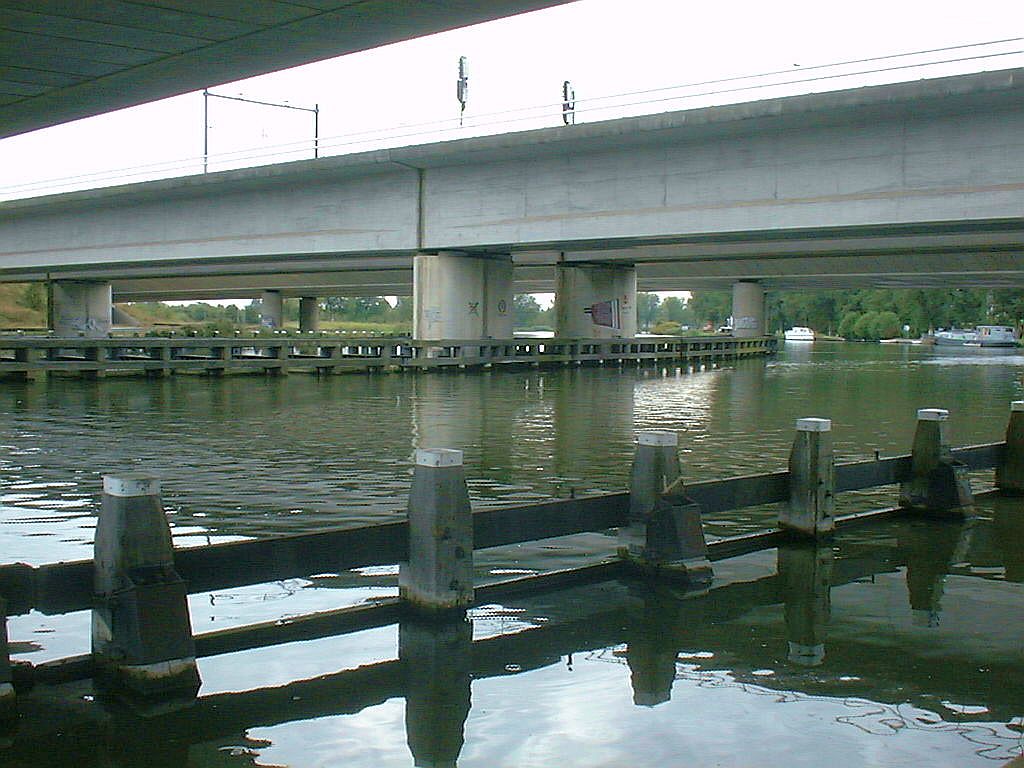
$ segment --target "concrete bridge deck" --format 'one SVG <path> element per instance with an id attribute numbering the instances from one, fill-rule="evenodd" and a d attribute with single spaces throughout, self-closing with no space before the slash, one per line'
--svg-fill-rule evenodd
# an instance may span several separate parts
<path id="1" fill-rule="evenodd" d="M 516 290 L 552 290 L 554 263 L 636 264 L 639 288 L 664 290 L 728 286 L 738 280 L 760 280 L 765 288 L 958 285 L 1017 286 L 1024 275 L 1020 254 L 1024 233 L 1024 70 L 1014 69 L 807 95 L 335 157 L 0 203 L 0 280 L 110 279 L 117 300 L 252 296 L 262 289 L 278 289 L 285 295 L 410 294 L 414 253 L 452 250 L 481 256 L 512 255 Z"/>

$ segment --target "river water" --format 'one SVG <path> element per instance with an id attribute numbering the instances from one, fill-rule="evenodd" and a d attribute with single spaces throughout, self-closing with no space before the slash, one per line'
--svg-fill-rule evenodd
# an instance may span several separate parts
<path id="1" fill-rule="evenodd" d="M 193 765 L 392 766 L 457 764 L 465 766 L 819 765 L 825 753 L 838 765 L 1003 765 L 1021 754 L 1024 735 L 1024 504 L 986 498 L 970 526 L 900 521 L 843 534 L 828 548 L 772 550 L 716 564 L 716 587 L 704 597 L 614 582 L 476 610 L 472 615 L 473 652 L 458 652 L 467 630 L 402 628 L 404 672 L 397 672 L 398 626 L 201 660 L 200 703 L 187 712 L 143 724 L 107 716 L 87 691 L 51 726 L 26 722 L 0 749 L 11 765 Z M 3 562 L 41 563 L 90 557 L 102 473 L 133 469 L 158 474 L 177 546 L 391 519 L 403 514 L 415 447 L 462 448 L 471 497 L 477 507 L 625 489 L 637 429 L 677 430 L 686 478 L 697 480 L 783 468 L 797 417 L 830 417 L 839 461 L 908 452 L 917 407 L 949 408 L 954 445 L 1001 440 L 1011 400 L 1024 398 L 1024 356 L 1014 353 L 821 343 L 785 346 L 777 357 L 700 371 L 630 367 L 281 378 L 52 380 L 0 387 L 0 550 Z M 386 567 L 191 596 L 192 626 L 198 632 L 348 605 L 395 593 L 394 568 Z M 478 554 L 478 579 L 542 570 L 606 556 L 614 540 L 598 534 Z M 56 616 L 34 613 L 9 619 L 13 658 L 37 662 L 88 651 L 88 613 Z M 774 510 L 761 508 L 715 515 L 704 522 L 710 538 L 770 527 Z M 843 511 L 891 505 L 893 488 L 841 497 Z M 986 488 L 992 479 L 979 472 L 975 487 Z"/>

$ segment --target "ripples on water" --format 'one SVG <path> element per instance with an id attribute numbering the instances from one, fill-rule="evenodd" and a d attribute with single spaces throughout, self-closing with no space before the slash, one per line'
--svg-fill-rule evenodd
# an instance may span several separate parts
<path id="1" fill-rule="evenodd" d="M 678 430 L 686 476 L 698 480 L 784 467 L 796 417 L 831 417 L 839 461 L 908 451 L 917 407 L 949 407 L 955 445 L 1000 439 L 1010 400 L 1021 397 L 1022 356 L 956 353 L 869 345 L 788 345 L 776 359 L 693 373 L 659 369 L 565 369 L 446 374 L 211 379 L 183 376 L 160 381 L 110 378 L 96 383 L 64 379 L 0 388 L 0 481 L 0 539 L 6 559 L 39 562 L 88 556 L 102 473 L 141 469 L 159 475 L 180 545 L 386 519 L 402 514 L 410 482 L 412 453 L 416 447 L 454 447 L 464 450 L 470 493 L 479 507 L 626 488 L 636 429 Z M 765 525 L 771 514 L 755 510 L 709 520 L 714 534 L 723 535 Z"/>

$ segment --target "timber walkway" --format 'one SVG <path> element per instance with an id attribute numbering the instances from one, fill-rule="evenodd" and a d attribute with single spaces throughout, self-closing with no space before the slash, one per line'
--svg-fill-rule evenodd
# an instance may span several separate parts
<path id="1" fill-rule="evenodd" d="M 0 337 L 0 377 L 24 380 L 48 374 L 90 377 L 132 373 L 156 377 L 182 372 L 218 375 L 233 373 L 258 373 L 276 375 L 297 371 L 326 374 L 391 370 L 422 370 L 524 366 L 680 364 L 687 366 L 709 366 L 734 359 L 771 354 L 778 344 L 773 337 L 737 338 L 721 336 L 683 337 L 645 337 L 608 339 L 532 338 L 418 341 L 403 337 L 347 337 L 328 334 L 308 337 L 198 338 L 113 338 L 95 339 L 13 335 Z"/>

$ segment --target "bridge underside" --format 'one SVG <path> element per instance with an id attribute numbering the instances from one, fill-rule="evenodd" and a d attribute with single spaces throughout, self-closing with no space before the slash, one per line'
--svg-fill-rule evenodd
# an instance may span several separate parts
<path id="1" fill-rule="evenodd" d="M 511 247 L 516 292 L 552 292 L 555 287 L 555 264 L 636 264 L 638 288 L 645 291 L 726 290 L 739 280 L 757 280 L 767 290 L 817 290 L 859 288 L 1024 288 L 1024 223 L 1023 219 L 916 226 L 912 229 L 774 232 L 727 238 L 689 238 L 683 242 L 617 243 L 612 247 L 581 248 L 579 243 L 563 244 L 568 250 L 524 250 Z M 118 301 L 173 300 L 252 297 L 267 289 L 281 290 L 283 296 L 366 295 L 412 295 L 412 252 L 351 257 L 297 256 L 176 265 L 170 277 L 167 266 L 123 265 L 117 269 L 77 270 L 49 274 L 67 279 L 110 279 Z M 29 275 L 34 280 L 46 275 Z"/>

